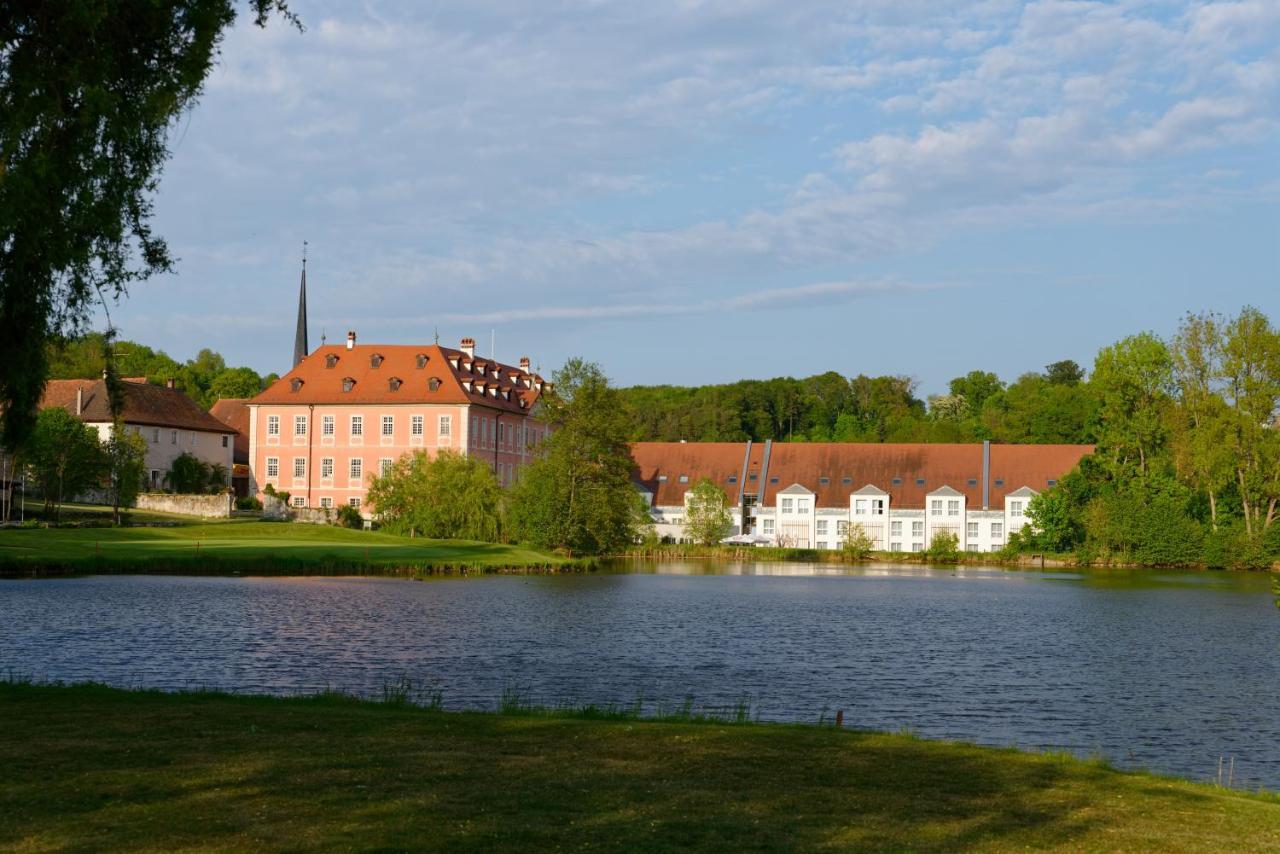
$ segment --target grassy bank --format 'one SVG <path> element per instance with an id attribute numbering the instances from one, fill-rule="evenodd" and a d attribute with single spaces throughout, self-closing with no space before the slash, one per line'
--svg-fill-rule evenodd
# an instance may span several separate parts
<path id="1" fill-rule="evenodd" d="M 0 684 L 0 848 L 19 850 L 330 848 L 445 849 L 587 847 L 666 849 L 766 850 L 831 847 L 897 850 L 1065 848 L 1076 850 L 1275 850 L 1280 844 L 1280 800 L 1109 769 L 1097 763 L 826 727 L 592 719 L 580 716 L 455 713 L 329 697 L 287 700 L 219 695 L 128 692 L 91 686 L 59 687 Z"/>
<path id="2" fill-rule="evenodd" d="M 0 576 L 79 573 L 338 574 L 408 574 L 458 570 L 479 571 L 584 568 L 586 564 L 511 545 L 449 540 L 431 540 L 325 526 L 281 523 L 234 521 L 158 528 L 8 529 L 0 531 Z"/>

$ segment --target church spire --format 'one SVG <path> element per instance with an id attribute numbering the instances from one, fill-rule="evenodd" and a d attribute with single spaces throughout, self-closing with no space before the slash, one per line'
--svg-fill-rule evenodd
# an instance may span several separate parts
<path id="1" fill-rule="evenodd" d="M 306 250 L 307 244 L 304 240 L 303 246 L 302 269 L 293 362 L 294 367 L 309 353 L 307 331 L 306 284 Z"/>

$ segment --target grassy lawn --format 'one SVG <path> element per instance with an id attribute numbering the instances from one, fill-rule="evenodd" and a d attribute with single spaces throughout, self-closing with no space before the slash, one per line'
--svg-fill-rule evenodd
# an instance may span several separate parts
<path id="1" fill-rule="evenodd" d="M 8 529 L 0 531 L 0 575 L 35 571 L 124 572 L 185 572 L 306 573 L 378 571 L 437 567 L 498 568 L 546 567 L 570 563 L 556 557 L 516 546 L 452 540 L 429 540 L 327 526 L 249 521 L 229 521 L 158 528 Z"/>
<path id="2" fill-rule="evenodd" d="M 92 686 L 60 687 L 0 684 L 0 848 L 9 850 L 332 849 L 457 849 L 602 847 L 618 850 L 789 850 L 825 847 L 894 850 L 1014 849 L 1268 851 L 1280 850 L 1280 800 L 1115 770 L 1072 759 L 808 726 L 662 722 L 442 712 L 331 697 L 290 699 L 128 692 Z"/>

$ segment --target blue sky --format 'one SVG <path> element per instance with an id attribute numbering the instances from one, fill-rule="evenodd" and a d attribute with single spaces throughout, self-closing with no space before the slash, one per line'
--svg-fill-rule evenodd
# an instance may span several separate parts
<path id="1" fill-rule="evenodd" d="M 187 359 L 203 345 L 265 373 L 289 368 L 301 243 L 308 240 L 312 345 L 355 328 L 362 341 L 405 343 L 472 336 L 507 362 L 527 353 L 548 372 L 574 354 L 600 362 L 617 383 L 696 383 L 825 372 L 913 375 L 924 393 L 943 391 L 949 378 L 979 367 L 1010 379 L 1063 357 L 1089 365 L 1098 347 L 1144 328 L 1168 335 L 1185 311 L 1256 305 L 1280 322 L 1280 2 L 944 2 L 940 0 L 510 3 L 291 2 L 308 29 L 240 24 L 229 34 L 200 104 L 173 129 L 173 155 L 158 192 L 156 225 L 180 259 L 177 274 L 139 284 L 111 316 L 123 334 Z"/>

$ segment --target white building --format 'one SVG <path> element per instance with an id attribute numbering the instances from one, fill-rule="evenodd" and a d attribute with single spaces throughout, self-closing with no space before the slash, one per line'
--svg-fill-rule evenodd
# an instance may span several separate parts
<path id="1" fill-rule="evenodd" d="M 1087 445 L 905 444 L 637 443 L 632 446 L 637 486 L 649 502 L 658 535 L 673 542 L 687 541 L 685 495 L 695 482 L 707 477 L 724 491 L 733 521 L 733 533 L 761 534 L 775 544 L 800 548 L 839 549 L 850 526 L 859 525 L 879 551 L 926 551 L 935 536 L 943 532 L 954 534 L 962 551 L 998 552 L 1025 523 L 1029 498 L 1052 486 L 1094 448 Z"/>

